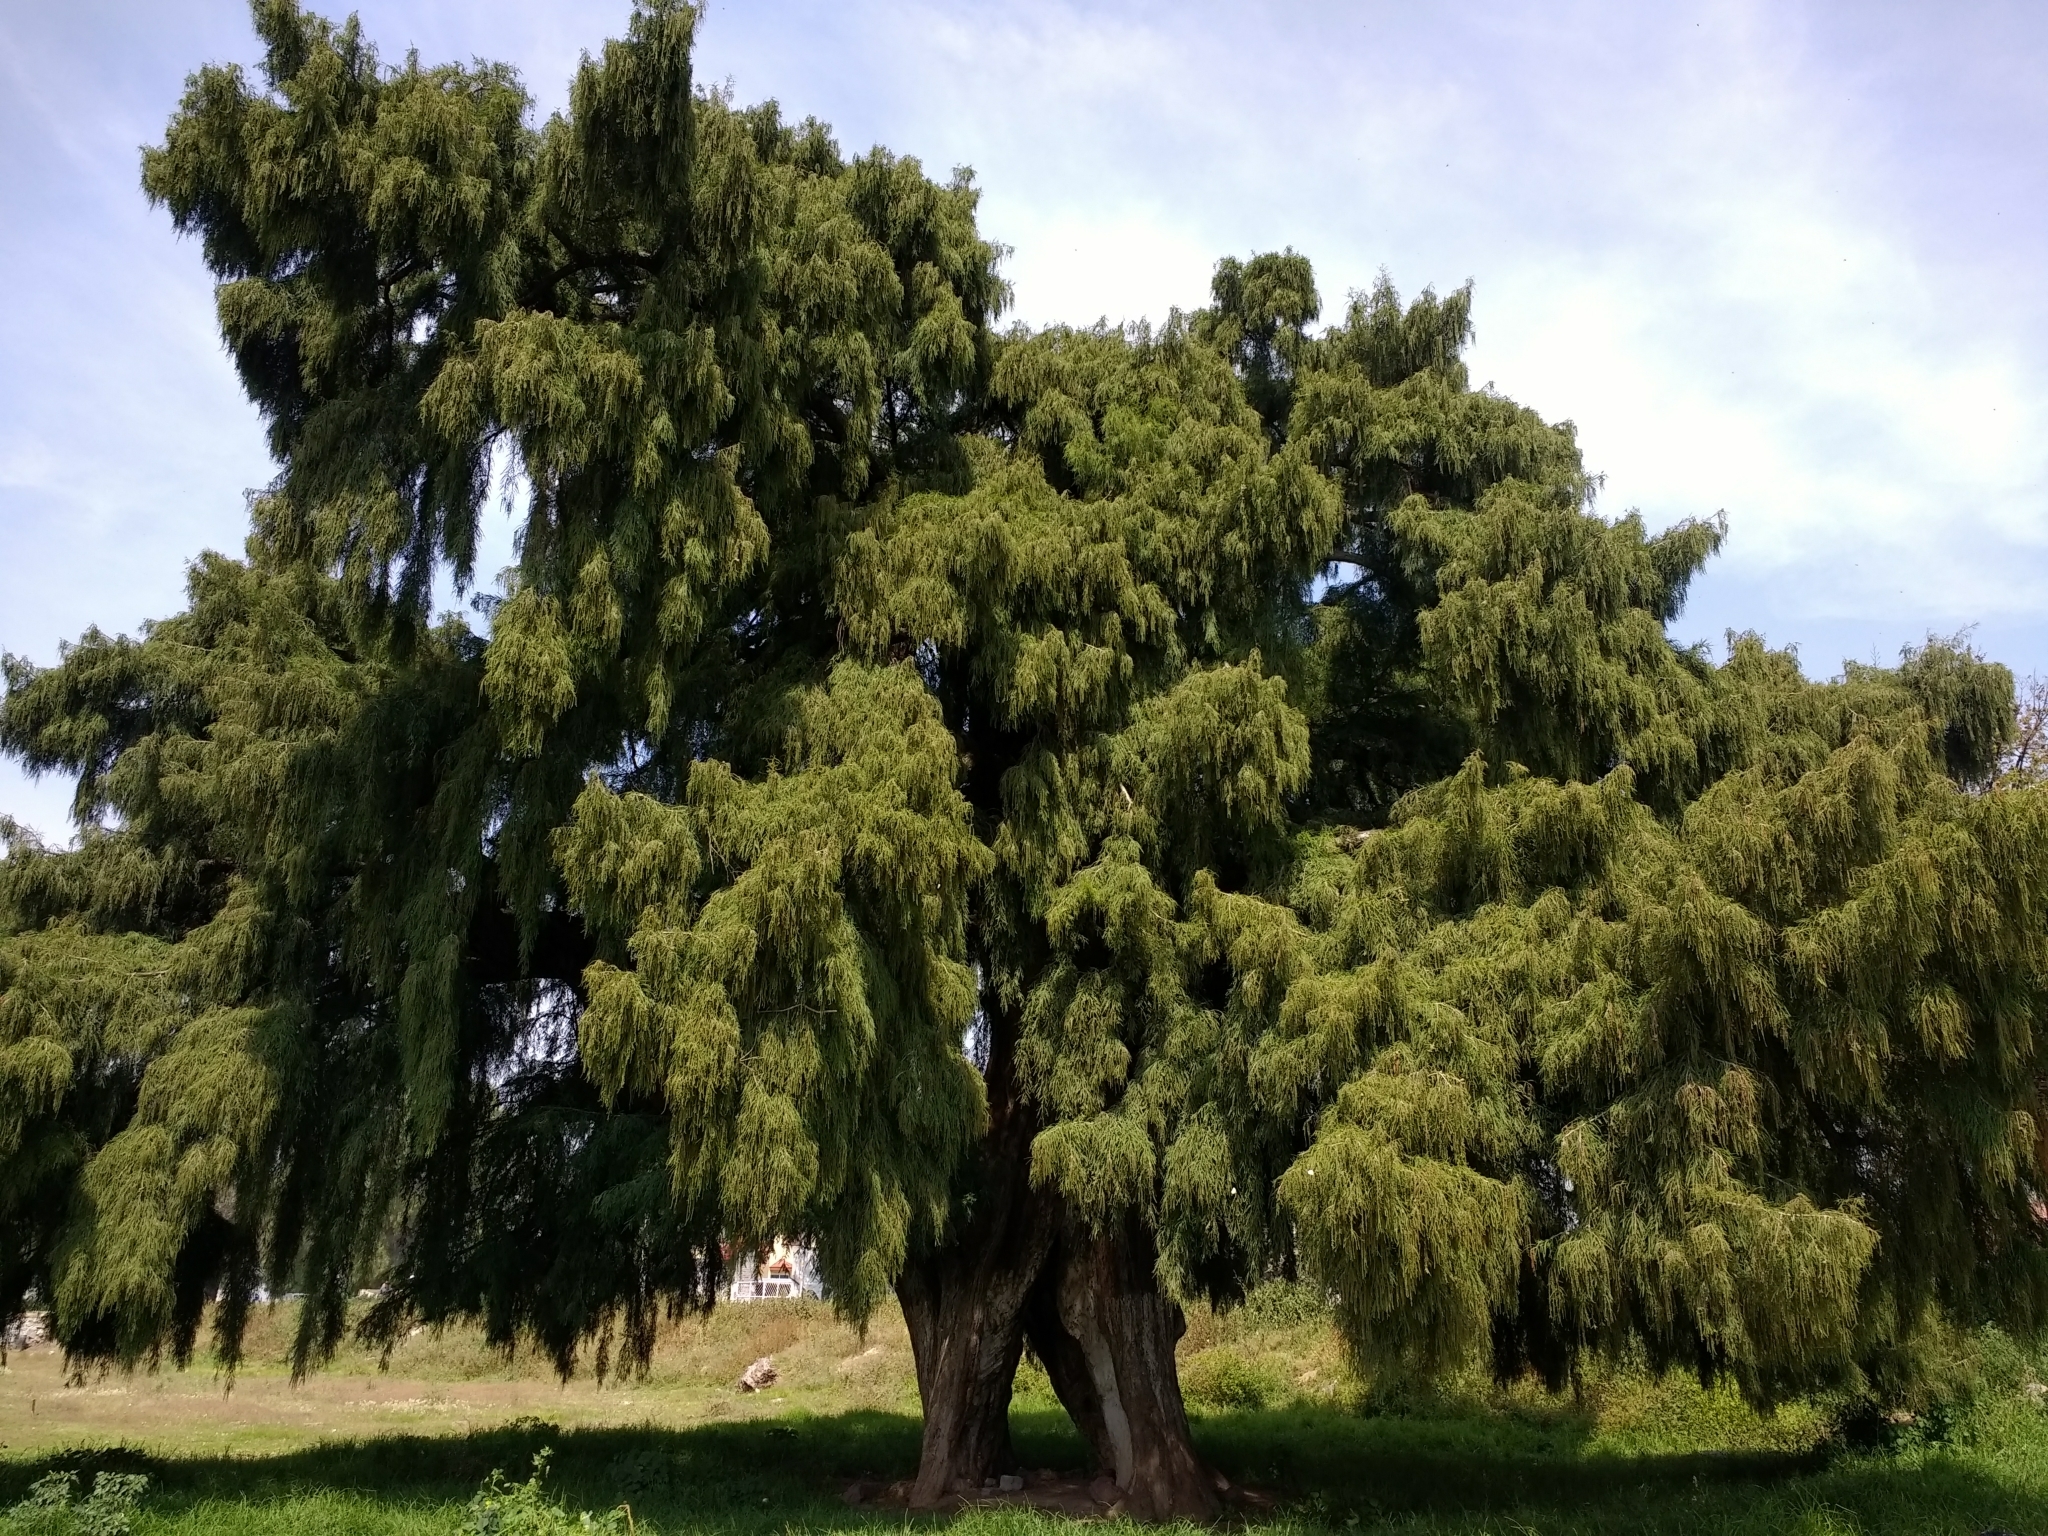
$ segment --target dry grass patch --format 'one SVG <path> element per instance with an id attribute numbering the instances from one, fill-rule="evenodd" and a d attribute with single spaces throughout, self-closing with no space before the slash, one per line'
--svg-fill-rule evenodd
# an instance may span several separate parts
<path id="1" fill-rule="evenodd" d="M 916 1412 L 915 1384 L 907 1334 L 893 1307 L 877 1314 L 864 1334 L 815 1301 L 776 1301 L 719 1307 L 709 1318 L 686 1318 L 663 1326 L 648 1370 L 597 1381 L 586 1364 L 565 1384 L 546 1359 L 529 1350 L 508 1354 L 488 1347 L 473 1327 L 421 1330 L 399 1341 L 388 1354 L 350 1342 L 328 1365 L 294 1386 L 289 1379 L 289 1347 L 297 1311 L 288 1301 L 258 1315 L 247 1338 L 245 1360 L 231 1384 L 209 1356 L 183 1372 L 167 1366 L 70 1378 L 54 1345 L 12 1352 L 0 1374 L 0 1456 L 15 1458 L 91 1446 L 124 1445 L 161 1454 L 273 1454 L 326 1441 L 405 1433 L 463 1436 L 534 1418 L 569 1428 L 645 1425 L 674 1428 L 802 1410 L 831 1414 L 855 1408 Z M 766 1394 L 741 1395 L 734 1384 L 747 1363 L 772 1354 L 781 1377 Z"/>

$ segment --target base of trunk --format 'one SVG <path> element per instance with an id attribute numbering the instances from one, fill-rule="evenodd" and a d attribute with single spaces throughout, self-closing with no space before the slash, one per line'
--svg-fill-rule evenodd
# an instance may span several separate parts
<path id="1" fill-rule="evenodd" d="M 1115 1509 L 1138 1520 L 1211 1520 L 1220 1512 L 1218 1485 L 1193 1451 L 1175 1369 L 1174 1347 L 1185 1328 L 1180 1311 L 1157 1287 L 1153 1237 L 1136 1221 L 1102 1234 L 1083 1231 L 1067 1218 L 1057 1194 L 1029 1187 L 1033 1122 L 1017 1102 L 1009 1047 L 1014 1027 L 994 1030 L 987 1073 L 990 1113 L 969 1219 L 942 1245 L 908 1263 L 897 1287 L 913 1350 L 924 1421 L 919 1468 L 908 1497 L 912 1509 L 930 1509 L 956 1498 L 978 1498 L 995 1480 L 1018 1469 L 1009 1434 L 1009 1407 L 1017 1364 L 1028 1333 L 1057 1393 L 1094 1451 L 1098 1470 L 1115 1481 Z"/>
<path id="2" fill-rule="evenodd" d="M 999 1119 L 991 1129 L 986 1167 L 993 1175 L 982 1190 L 975 1216 L 951 1243 L 908 1264 L 896 1287 L 910 1336 L 924 1420 L 919 1469 L 910 1494 L 911 1508 L 930 1509 L 955 1496 L 977 1496 L 988 1482 L 1018 1469 L 1009 1434 L 1009 1406 L 1023 1341 L 1023 1309 L 1053 1244 L 1055 1228 L 1044 1202 L 1031 1193 L 1026 1178 L 1028 1126 Z"/>
<path id="3" fill-rule="evenodd" d="M 1009 1433 L 1008 1413 L 1022 1341 L 1021 1313 L 1023 1286 L 999 1286 L 991 1292 L 973 1284 L 974 1277 L 934 1262 L 904 1277 L 897 1287 L 912 1342 L 924 1419 L 919 1468 L 909 1499 L 913 1508 L 932 1508 L 954 1495 L 978 1493 L 986 1481 L 1016 1469 Z"/>
<path id="4" fill-rule="evenodd" d="M 1025 1331 L 1063 1405 L 1093 1449 L 1098 1467 L 1123 1490 L 1118 1511 L 1138 1521 L 1213 1520 L 1221 1511 L 1218 1482 L 1194 1452 L 1177 1379 L 1174 1347 L 1186 1327 L 1179 1307 L 1158 1289 L 1151 1235 L 1133 1224 L 1105 1236 L 1068 1230 L 1050 1257 L 1024 1311 Z"/>

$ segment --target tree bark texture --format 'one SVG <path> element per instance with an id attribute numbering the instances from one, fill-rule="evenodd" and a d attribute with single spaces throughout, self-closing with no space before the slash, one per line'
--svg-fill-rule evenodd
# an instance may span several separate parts
<path id="1" fill-rule="evenodd" d="M 1024 1311 L 1027 1335 L 1062 1403 L 1094 1451 L 1098 1465 L 1122 1490 L 1121 1512 L 1138 1521 L 1213 1520 L 1220 1511 L 1219 1485 L 1194 1452 L 1178 1382 L 1174 1348 L 1186 1325 L 1178 1306 L 1160 1291 L 1155 1274 L 1155 1250 L 1150 1234 L 1134 1221 L 1103 1235 L 1065 1227 Z"/>
<path id="2" fill-rule="evenodd" d="M 1044 1201 L 1028 1187 L 1030 1125 L 1010 1094 L 1007 1051 L 999 1045 L 990 1072 L 991 1118 L 983 1149 L 983 1181 L 969 1219 L 937 1251 L 911 1259 L 896 1286 L 910 1336 L 924 1420 L 920 1462 L 910 1501 L 913 1508 L 932 1508 L 952 1496 L 977 1494 L 987 1480 L 1018 1469 L 1009 1434 L 1008 1411 L 1023 1340 L 1023 1309 L 1053 1244 L 1055 1230 Z"/>
<path id="3" fill-rule="evenodd" d="M 1018 1252 L 1015 1266 L 994 1265 L 982 1256 L 954 1249 L 913 1264 L 898 1282 L 898 1293 L 910 1335 L 924 1420 L 919 1467 L 910 1498 L 912 1508 L 932 1508 L 951 1496 L 976 1494 L 988 1479 L 1017 1470 L 1009 1435 L 1008 1412 L 1023 1339 L 1022 1311 L 1028 1287 L 1044 1256 Z"/>

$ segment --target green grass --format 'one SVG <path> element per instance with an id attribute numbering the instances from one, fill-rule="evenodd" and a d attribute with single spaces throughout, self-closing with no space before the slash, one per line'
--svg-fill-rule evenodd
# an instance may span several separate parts
<path id="1" fill-rule="evenodd" d="M 631 1508 L 632 1531 L 703 1536 L 876 1531 L 943 1523 L 960 1536 L 1044 1536 L 1067 1522 L 1022 1510 L 976 1511 L 939 1523 L 840 1502 L 850 1479 L 907 1477 L 917 1460 L 918 1420 L 903 1404 L 895 1333 L 884 1323 L 863 1339 L 818 1314 L 733 1308 L 712 1330 L 678 1336 L 657 1359 L 658 1384 L 598 1391 L 534 1382 L 525 1364 L 479 1359 L 473 1340 L 424 1341 L 390 1394 L 424 1394 L 451 1380 L 525 1404 L 543 1389 L 558 1394 L 562 1413 L 364 1433 L 353 1406 L 307 1424 L 227 1426 L 161 1413 L 128 1436 L 117 1415 L 56 1436 L 26 1432 L 17 1399 L 0 1395 L 0 1510 L 51 1469 L 137 1471 L 151 1480 L 134 1533 L 244 1533 L 248 1536 L 450 1536 L 469 1527 L 470 1500 L 494 1470 L 522 1480 L 540 1449 L 553 1449 L 546 1487 L 572 1512 Z M 1192 1377 L 1219 1383 L 1193 1416 L 1201 1452 L 1237 1482 L 1274 1492 L 1278 1511 L 1258 1523 L 1261 1536 L 1373 1533 L 1731 1536 L 1972 1535 L 1991 1528 L 2048 1536 L 2048 1414 L 2009 1388 L 1989 1393 L 1952 1418 L 1926 1417 L 1881 1450 L 1848 1452 L 1829 1439 L 1825 1404 L 1798 1404 L 1761 1416 L 1730 1393 L 1623 1372 L 1594 1383 L 1581 1400 L 1474 1388 L 1382 1406 L 1343 1379 L 1322 1324 L 1298 1318 L 1259 1320 L 1198 1318 L 1181 1352 Z M 1025 1464 L 1078 1470 L 1084 1453 L 1070 1426 L 1027 1370 L 1012 1418 Z M 720 1372 L 772 1334 L 791 1371 L 783 1401 L 737 1398 Z M 257 1420 L 285 1398 L 252 1399 Z M 129 1399 L 90 1398 L 118 1415 Z"/>
<path id="2" fill-rule="evenodd" d="M 1835 1458 L 1812 1452 L 1625 1453 L 1591 1448 L 1584 1425 L 1475 1412 L 1421 1418 L 1305 1407 L 1204 1415 L 1197 1431 L 1205 1455 L 1237 1480 L 1276 1488 L 1286 1497 L 1269 1530 L 1464 1533 L 1823 1533 L 1972 1533 L 1996 1526 L 2023 1533 L 2048 1531 L 2048 1428 L 2032 1408 L 1983 1415 L 1949 1443 Z M 261 1536 L 421 1535 L 461 1531 L 469 1498 L 494 1468 L 522 1477 L 541 1446 L 554 1448 L 549 1488 L 573 1510 L 631 1506 L 636 1531 L 750 1533 L 861 1531 L 902 1526 L 904 1515 L 845 1508 L 838 1489 L 853 1476 L 904 1476 L 916 1461 L 917 1423 L 910 1415 L 858 1411 L 675 1430 L 622 1428 L 561 1430 L 535 1423 L 459 1437 L 402 1436 L 321 1445 L 283 1455 L 164 1457 L 109 1451 L 0 1465 L 0 1497 L 11 1501 L 52 1465 L 143 1472 L 152 1482 L 137 1534 L 222 1532 Z M 1027 1462 L 1075 1465 L 1080 1445 L 1054 1414 L 1019 1413 L 1018 1440 Z M 949 1522 L 965 1536 L 1048 1530 L 1062 1521 L 1008 1510 L 971 1513 Z"/>

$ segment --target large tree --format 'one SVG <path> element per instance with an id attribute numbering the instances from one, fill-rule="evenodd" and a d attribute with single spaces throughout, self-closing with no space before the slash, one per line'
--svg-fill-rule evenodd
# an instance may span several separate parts
<path id="1" fill-rule="evenodd" d="M 9 662 L 0 744 L 30 768 L 75 776 L 80 842 L 54 852 L 15 832 L 0 877 L 0 1315 L 43 1296 L 74 1359 L 186 1358 L 210 1299 L 229 1360 L 259 1287 L 302 1289 L 301 1369 L 336 1345 L 357 1283 L 384 1282 L 370 1331 L 469 1315 L 572 1366 L 644 1360 L 663 1309 L 710 1305 L 728 1247 L 806 1236 L 847 1313 L 901 1303 L 926 1413 L 920 1503 L 1007 1470 L 1010 1383 L 1028 1344 L 1135 1515 L 1204 1515 L 1217 1495 L 1191 1447 L 1172 1362 L 1184 1304 L 1297 1273 L 1325 1290 L 1361 1363 L 1432 1372 L 1476 1359 L 1561 1382 L 1585 1351 L 1634 1349 L 1768 1397 L 1817 1382 L 1897 1382 L 1928 1327 L 1987 1318 L 2032 1328 L 2048 1300 L 2039 1017 L 2048 967 L 2048 792 L 1998 775 L 2015 730 L 2010 674 L 1950 644 L 1818 685 L 1751 636 L 1717 662 L 1665 632 L 1722 530 L 1600 518 L 1571 432 L 1468 382 L 1469 292 L 1402 303 L 1384 279 L 1325 327 L 1309 263 L 1290 252 L 1219 264 L 1209 307 L 1157 327 L 996 331 L 1006 294 L 971 185 L 691 85 L 692 10 L 653 0 L 576 76 L 567 112 L 536 130 L 507 70 L 381 66 L 356 30 L 258 0 L 264 76 L 201 70 L 143 177 L 216 274 L 222 332 L 279 461 L 242 558 L 199 561 L 187 611 L 126 640 L 89 632 L 47 671 Z M 502 483 L 523 518 L 517 562 L 465 622 L 432 618 L 436 591 L 471 585 L 479 521 Z"/>

